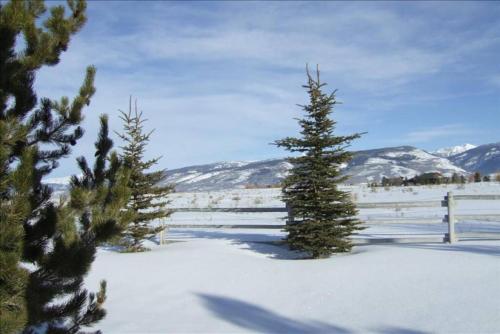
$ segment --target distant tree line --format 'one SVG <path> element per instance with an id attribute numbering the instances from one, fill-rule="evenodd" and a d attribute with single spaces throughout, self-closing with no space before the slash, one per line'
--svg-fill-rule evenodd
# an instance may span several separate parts
<path id="1" fill-rule="evenodd" d="M 493 178 L 491 175 L 483 175 L 479 172 L 476 172 L 467 176 L 462 174 L 454 173 L 450 176 L 446 176 L 438 172 L 431 172 L 427 173 L 422 173 L 411 178 L 399 176 L 395 177 L 383 177 L 380 183 L 374 182 L 369 185 L 375 187 L 380 186 L 384 187 L 391 186 L 404 186 L 427 185 L 454 184 L 474 183 L 495 181 L 500 182 L 500 173 L 496 173 Z"/>
<path id="2" fill-rule="evenodd" d="M 281 188 L 281 183 L 268 184 L 250 183 L 244 186 L 245 189 L 254 189 L 271 188 Z"/>

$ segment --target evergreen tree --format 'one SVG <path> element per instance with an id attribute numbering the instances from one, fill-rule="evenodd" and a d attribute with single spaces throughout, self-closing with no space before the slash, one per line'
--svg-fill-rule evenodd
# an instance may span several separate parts
<path id="1" fill-rule="evenodd" d="M 49 14 L 42 0 L 0 2 L 0 333 L 16 333 L 23 329 L 28 333 L 34 328 L 43 324 L 52 332 L 75 332 L 80 325 L 90 325 L 102 316 L 101 306 L 104 296 L 104 284 L 99 293 L 88 295 L 81 289 L 81 280 L 93 258 L 82 244 L 91 234 L 75 228 L 74 209 L 63 203 L 57 204 L 50 201 L 52 190 L 40 181 L 58 165 L 58 160 L 70 154 L 70 148 L 83 136 L 83 130 L 79 125 L 83 118 L 83 109 L 95 92 L 94 83 L 95 68 L 89 67 L 84 81 L 77 96 L 71 102 L 66 96 L 57 101 L 44 98 L 39 101 L 33 88 L 36 72 L 44 66 L 56 65 L 62 52 L 66 51 L 71 38 L 86 22 L 86 3 L 82 0 L 69 0 L 66 7 L 62 5 L 52 7 Z M 66 303 L 61 304 L 60 296 L 67 296 Z M 31 263 L 29 271 L 22 263 Z M 25 42 L 20 46 L 15 43 L 21 39 Z M 69 316 L 75 316 L 71 321 L 67 322 Z M 76 254 L 81 254 L 84 258 L 80 259 Z"/>
<path id="2" fill-rule="evenodd" d="M 117 133 L 125 143 L 121 157 L 130 172 L 129 186 L 131 193 L 128 204 L 128 208 L 132 210 L 135 215 L 132 222 L 124 232 L 124 241 L 128 251 L 134 252 L 148 250 L 141 244 L 145 238 L 149 238 L 162 231 L 166 227 L 160 226 L 154 227 L 150 225 L 151 221 L 168 217 L 172 212 L 165 207 L 170 202 L 165 199 L 167 195 L 173 191 L 173 186 L 169 185 L 161 186 L 159 183 L 165 180 L 166 176 L 164 171 L 147 171 L 158 162 L 161 157 L 149 160 L 144 160 L 144 156 L 147 144 L 154 130 L 144 134 L 143 125 L 146 120 L 143 116 L 142 112 L 138 112 L 137 103 L 132 111 L 132 101 L 130 98 L 128 112 L 121 111 L 121 118 L 124 124 L 124 133 Z"/>
<path id="3" fill-rule="evenodd" d="M 381 185 L 384 187 L 390 186 L 389 185 L 389 179 L 387 177 L 383 176 L 381 181 Z"/>
<path id="4" fill-rule="evenodd" d="M 72 177 L 69 204 L 64 198 L 52 214 L 51 221 L 57 221 L 60 231 L 52 238 L 53 248 L 44 255 L 44 259 L 38 263 L 37 270 L 32 272 L 26 291 L 28 314 L 28 324 L 32 327 L 25 331 L 29 333 L 31 328 L 45 324 L 52 333 L 77 333 L 81 326 L 88 326 L 102 319 L 106 315 L 102 305 L 105 299 L 105 281 L 101 282 L 101 288 L 97 294 L 89 293 L 83 287 L 83 280 L 95 258 L 96 246 L 120 233 L 122 226 L 126 224 L 130 215 L 124 210 L 129 196 L 127 171 L 122 167 L 116 153 L 109 154 L 113 144 L 108 135 L 107 116 L 101 116 L 101 128 L 97 142 L 94 168 L 90 169 L 85 158 L 81 157 L 77 159 L 83 177 Z M 75 217 L 78 217 L 79 228 L 75 223 Z"/>
<path id="5" fill-rule="evenodd" d="M 458 184 L 456 183 L 460 183 L 460 177 L 456 172 L 452 174 L 451 183 Z"/>
<path id="6" fill-rule="evenodd" d="M 289 137 L 276 141 L 277 145 L 293 153 L 300 153 L 300 156 L 287 159 L 293 166 L 288 177 L 283 182 L 282 194 L 285 202 L 291 206 L 295 220 L 293 224 L 288 224 L 285 229 L 288 233 L 287 241 L 291 249 L 308 252 L 313 258 L 317 258 L 327 256 L 335 252 L 346 252 L 351 250 L 352 244 L 349 238 L 356 231 L 362 229 L 361 222 L 354 218 L 357 211 L 349 193 L 338 189 L 338 184 L 347 180 L 347 176 L 341 176 L 340 166 L 352 160 L 352 154 L 345 150 L 352 140 L 361 137 L 358 133 L 347 136 L 334 136 L 336 122 L 329 118 L 336 104 L 335 91 L 330 94 L 323 93 L 322 88 L 327 84 L 321 83 L 318 69 L 316 78 L 312 77 L 307 69 L 308 83 L 304 86 L 309 94 L 310 104 L 302 106 L 306 116 L 298 121 L 302 129 L 300 138 Z"/>
<path id="7" fill-rule="evenodd" d="M 473 176 L 474 182 L 479 183 L 477 182 L 481 182 L 481 176 L 480 172 L 475 172 Z"/>

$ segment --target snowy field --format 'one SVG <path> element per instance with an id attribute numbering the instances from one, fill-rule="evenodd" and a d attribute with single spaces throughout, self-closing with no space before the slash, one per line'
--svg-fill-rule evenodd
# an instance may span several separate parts
<path id="1" fill-rule="evenodd" d="M 403 187 L 383 187 L 371 188 L 365 185 L 340 187 L 341 189 L 349 191 L 353 194 L 354 199 L 359 202 L 381 202 L 442 200 L 448 191 L 452 191 L 455 195 L 470 194 L 500 194 L 500 183 L 496 182 L 483 182 L 460 185 L 453 184 L 449 185 L 415 186 Z M 171 207 L 259 207 L 282 206 L 283 204 L 280 199 L 280 188 L 271 188 L 269 189 L 236 189 L 220 191 L 202 192 L 181 192 L 170 195 L 172 202 Z"/>
<path id="2" fill-rule="evenodd" d="M 272 333 L 479 333 L 500 333 L 500 241 L 461 241 L 455 244 L 427 243 L 372 245 L 357 246 L 351 254 L 336 255 L 324 260 L 297 260 L 298 255 L 273 242 L 280 240 L 285 235 L 280 230 L 260 229 L 172 229 L 168 231 L 167 244 L 159 246 L 150 241 L 152 251 L 138 254 L 124 254 L 101 248 L 86 283 L 91 290 L 97 290 L 99 280 L 105 278 L 108 282 L 107 317 L 97 326 L 106 333 L 228 333 L 249 332 Z M 379 189 L 375 192 L 363 187 L 350 188 L 358 202 L 441 200 L 448 190 L 458 194 L 500 194 L 500 185 L 496 183 L 468 184 L 463 190 L 453 186 L 445 186 Z M 217 207 L 282 206 L 277 189 L 263 189 L 202 193 L 178 193 L 173 195 L 172 207 Z M 221 224 L 237 222 L 245 218 L 253 223 L 276 224 L 281 214 L 272 214 L 184 213 L 173 214 L 167 223 L 193 222 Z M 362 233 L 376 236 L 403 233 L 427 234 L 444 233 L 447 224 L 381 224 L 375 223 Z M 378 219 L 385 216 L 416 215 L 423 214 L 442 218 L 446 208 L 413 209 L 368 211 L 360 213 L 366 218 Z M 500 201 L 476 201 L 459 204 L 459 212 L 500 214 Z M 457 228 L 500 232 L 500 222 L 462 222 Z"/>

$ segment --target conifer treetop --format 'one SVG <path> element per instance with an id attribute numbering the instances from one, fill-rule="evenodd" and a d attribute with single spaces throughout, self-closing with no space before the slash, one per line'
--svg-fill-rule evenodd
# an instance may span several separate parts
<path id="1" fill-rule="evenodd" d="M 120 147 L 122 151 L 122 157 L 132 161 L 143 169 L 147 169 L 156 164 L 163 157 L 161 156 L 146 161 L 142 161 L 146 148 L 147 144 L 150 140 L 150 136 L 154 133 L 155 129 L 150 130 L 148 133 L 144 133 L 144 123 L 149 120 L 143 117 L 143 112 L 138 110 L 137 100 L 134 101 L 134 108 L 132 108 L 132 97 L 129 98 L 129 109 L 127 113 L 119 109 L 120 115 L 119 116 L 123 123 L 123 131 L 122 133 L 115 131 L 115 134 L 119 136 L 125 143 L 125 145 Z"/>

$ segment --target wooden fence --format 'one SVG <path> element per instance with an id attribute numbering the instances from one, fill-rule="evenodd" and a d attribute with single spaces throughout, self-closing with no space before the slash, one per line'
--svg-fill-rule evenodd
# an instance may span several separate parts
<path id="1" fill-rule="evenodd" d="M 447 242 L 451 243 L 455 242 L 461 238 L 479 238 L 500 239 L 500 232 L 474 232 L 456 233 L 454 224 L 458 221 L 471 220 L 500 222 L 500 215 L 491 214 L 461 215 L 456 215 L 456 201 L 483 200 L 500 200 L 500 195 L 454 195 L 449 191 L 442 201 L 383 202 L 369 203 L 356 203 L 357 209 L 393 209 L 397 210 L 411 208 L 420 208 L 447 207 L 447 213 L 442 220 L 438 219 L 427 218 L 411 217 L 391 219 L 386 218 L 382 219 L 368 220 L 372 224 L 403 224 L 407 223 L 416 224 L 420 223 L 425 224 L 441 222 L 448 224 L 448 233 L 438 237 L 416 238 L 409 234 L 403 237 L 393 238 L 383 238 L 369 239 L 356 237 L 356 242 L 361 244 L 368 243 L 426 242 Z M 212 213 L 216 212 L 235 213 L 286 213 L 288 218 L 286 224 L 290 224 L 294 222 L 293 210 L 287 206 L 285 207 L 251 207 L 229 208 L 214 207 L 200 208 L 171 208 L 175 212 L 181 212 Z M 170 228 L 217 228 L 240 229 L 283 229 L 285 224 L 209 224 L 169 224 L 165 225 Z M 164 237 L 162 232 L 159 239 L 161 243 Z"/>
<path id="2" fill-rule="evenodd" d="M 455 222 L 458 220 L 471 220 L 492 221 L 496 221 L 500 222 L 500 215 L 455 215 L 456 201 L 463 200 L 500 200 L 500 195 L 454 195 L 449 191 L 442 202 L 442 206 L 447 208 L 447 214 L 442 221 L 448 223 L 448 232 L 446 238 L 449 243 L 457 242 L 457 234 L 455 230 Z M 476 232 L 474 233 L 460 233 L 460 237 L 471 237 L 475 238 L 486 237 L 490 237 L 495 238 L 500 236 L 500 233 L 480 232 Z"/>

